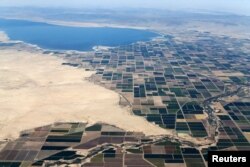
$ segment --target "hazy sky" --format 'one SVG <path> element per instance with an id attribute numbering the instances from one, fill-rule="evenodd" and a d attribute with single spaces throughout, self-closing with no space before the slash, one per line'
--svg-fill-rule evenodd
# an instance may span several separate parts
<path id="1" fill-rule="evenodd" d="M 0 0 L 0 6 L 29 6 L 48 7 L 46 6 L 53 7 L 73 7 L 90 8 L 94 7 L 103 8 L 126 7 L 131 7 L 136 8 L 140 7 L 147 8 L 163 8 L 175 10 L 184 9 L 197 9 L 201 10 L 202 9 L 206 10 L 219 11 L 223 11 L 235 13 L 244 14 L 250 15 L 250 0 Z"/>

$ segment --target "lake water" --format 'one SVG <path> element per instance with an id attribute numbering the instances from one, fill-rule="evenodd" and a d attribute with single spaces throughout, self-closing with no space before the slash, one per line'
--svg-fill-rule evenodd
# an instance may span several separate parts
<path id="1" fill-rule="evenodd" d="M 125 45 L 139 41 L 147 41 L 159 35 L 149 31 L 124 28 L 110 28 L 104 27 L 100 28 L 86 27 L 74 27 L 60 26 L 43 23 L 19 20 L 0 19 L 0 30 L 4 31 L 8 35 L 11 40 L 18 40 L 23 41 L 27 43 L 33 44 L 45 49 L 58 50 L 72 50 L 87 51 L 92 50 L 93 47 L 98 45 L 105 46 L 114 46 Z"/>

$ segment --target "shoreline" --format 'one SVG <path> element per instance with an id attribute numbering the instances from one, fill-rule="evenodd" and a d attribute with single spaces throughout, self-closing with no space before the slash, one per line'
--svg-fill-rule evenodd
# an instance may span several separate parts
<path id="1" fill-rule="evenodd" d="M 6 42 L 10 41 L 9 37 L 8 36 L 5 32 L 0 30 L 0 42 Z"/>
<path id="2" fill-rule="evenodd" d="M 108 28 L 120 28 L 129 29 L 140 30 L 149 31 L 156 34 L 156 36 L 144 41 L 151 41 L 163 36 L 163 33 L 160 32 L 156 30 L 148 29 L 145 27 L 141 27 L 125 26 L 113 24 L 90 23 L 84 22 L 75 22 L 61 21 L 57 21 L 41 19 L 34 19 L 18 18 L 14 18 L 0 17 L 0 19 L 9 19 L 29 21 L 35 22 L 48 24 L 60 26 L 74 27 L 99 28 L 97 27 L 103 28 L 107 27 Z M 63 52 L 63 53 L 67 52 L 80 53 L 84 53 L 102 50 L 107 50 L 111 48 L 119 47 L 120 45 L 115 46 L 99 45 L 95 45 L 89 50 L 73 50 L 75 49 L 69 50 L 57 49 L 43 48 L 36 44 L 28 43 L 24 41 L 20 40 L 12 40 L 5 31 L 1 30 L 0 31 L 0 42 L 5 42 L 22 43 L 26 44 L 37 49 L 43 50 L 44 51 L 59 52 Z M 135 41 L 131 43 L 141 42 L 145 42 L 143 41 Z"/>
<path id="3" fill-rule="evenodd" d="M 118 24 L 110 24 L 104 23 L 88 22 L 84 22 L 70 21 L 52 20 L 41 18 L 35 18 L 11 17 L 0 17 L 0 19 L 6 19 L 30 21 L 35 22 L 45 23 L 53 25 L 63 26 L 72 27 L 83 27 L 90 28 L 88 27 L 98 28 L 102 28 L 106 27 L 109 28 L 134 29 L 139 30 L 156 31 L 154 30 L 153 30 L 148 27 L 144 26 L 145 27 L 139 26 L 126 25 Z"/>

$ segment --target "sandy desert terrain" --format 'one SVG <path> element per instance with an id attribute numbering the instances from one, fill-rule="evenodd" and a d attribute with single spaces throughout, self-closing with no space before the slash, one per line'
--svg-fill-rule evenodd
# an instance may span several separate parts
<path id="1" fill-rule="evenodd" d="M 0 51 L 0 139 L 13 138 L 18 137 L 20 131 L 53 123 L 59 121 L 76 121 L 93 123 L 98 122 L 108 123 L 119 127 L 129 131 L 139 131 L 143 132 L 147 135 L 154 135 L 167 134 L 172 133 L 147 122 L 144 118 L 130 115 L 126 107 L 123 108 L 118 105 L 119 99 L 119 95 L 112 91 L 91 83 L 83 78 L 88 77 L 94 72 L 88 72 L 83 69 L 79 69 L 68 66 L 61 65 L 63 60 L 57 57 L 24 51 L 8 50 L 4 49 Z"/>

